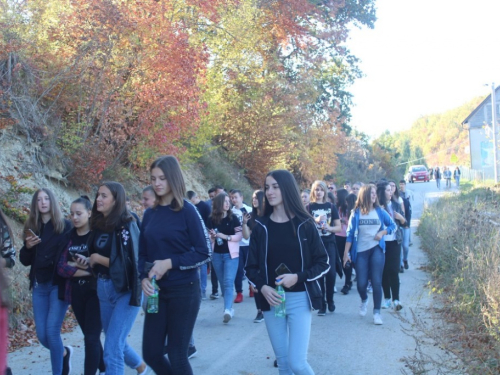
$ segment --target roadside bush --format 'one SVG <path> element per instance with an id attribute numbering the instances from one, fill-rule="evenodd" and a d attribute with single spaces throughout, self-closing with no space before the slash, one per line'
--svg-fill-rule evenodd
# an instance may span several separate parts
<path id="1" fill-rule="evenodd" d="M 500 373 L 500 219 L 499 194 L 489 189 L 474 189 L 469 192 L 454 196 L 445 197 L 429 207 L 422 217 L 418 230 L 429 259 L 429 270 L 433 276 L 433 292 L 442 293 L 445 300 L 444 311 L 448 319 L 456 325 L 455 337 L 450 337 L 451 341 L 462 344 L 458 354 L 469 367 L 472 374 L 480 372 L 496 374 Z"/>

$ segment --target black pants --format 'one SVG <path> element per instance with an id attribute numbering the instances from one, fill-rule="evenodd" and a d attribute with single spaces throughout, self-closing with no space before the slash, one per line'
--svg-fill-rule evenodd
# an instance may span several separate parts
<path id="1" fill-rule="evenodd" d="M 214 294 L 218 293 L 218 279 L 213 266 L 211 261 L 210 263 L 210 270 L 212 289 L 212 294 Z"/>
<path id="2" fill-rule="evenodd" d="M 189 375 L 193 374 L 188 358 L 188 347 L 200 306 L 201 300 L 200 287 L 198 281 L 178 286 L 164 287 L 159 291 L 159 312 L 154 314 L 146 313 L 143 334 L 143 358 L 156 374 L 169 375 Z M 163 353 L 163 346 L 168 335 L 168 359 Z"/>
<path id="3" fill-rule="evenodd" d="M 328 302 L 333 302 L 333 297 L 336 278 L 336 260 L 338 256 L 335 241 L 333 238 L 324 242 L 324 245 L 328 254 L 330 266 L 330 270 L 328 272 L 325 276 L 318 280 L 320 284 L 321 289 L 323 298 L 323 303 Z"/>
<path id="4" fill-rule="evenodd" d="M 243 291 L 243 285 L 244 267 L 246 263 L 248 255 L 249 250 L 249 246 L 240 246 L 239 251 L 239 259 L 238 270 L 235 279 L 235 288 L 237 293 L 242 293 Z"/>
<path id="5" fill-rule="evenodd" d="M 339 252 L 342 263 L 343 265 L 343 260 L 345 253 L 346 237 L 339 236 L 335 236 L 338 252 Z M 352 266 L 347 268 L 344 267 L 343 269 L 345 277 L 345 285 L 350 287 L 352 283 L 351 278 L 352 280 Z"/>
<path id="6" fill-rule="evenodd" d="M 97 295 L 97 291 L 90 278 L 75 278 L 72 282 L 72 293 L 71 297 L 72 301 L 71 305 L 76 318 L 84 335 L 85 352 L 84 371 L 84 375 L 95 375 L 98 369 L 101 372 L 105 372 L 105 365 L 103 359 L 103 348 L 100 339 L 102 328 L 100 316 L 100 311 L 99 300 Z"/>
<path id="7" fill-rule="evenodd" d="M 401 251 L 401 245 L 399 245 L 396 240 L 392 241 L 385 241 L 386 248 L 385 257 L 385 262 L 382 279 L 382 285 L 384 294 L 384 298 L 388 299 L 391 298 L 391 291 L 392 293 L 392 300 L 399 300 L 399 291 L 400 287 L 399 278 L 400 263 Z"/>

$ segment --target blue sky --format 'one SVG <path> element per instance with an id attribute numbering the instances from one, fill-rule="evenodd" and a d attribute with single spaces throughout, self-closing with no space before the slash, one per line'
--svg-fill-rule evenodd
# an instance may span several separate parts
<path id="1" fill-rule="evenodd" d="M 376 136 L 386 130 L 395 131 L 408 129 L 420 116 L 444 112 L 462 105 L 475 97 L 488 95 L 491 89 L 483 84 L 500 83 L 500 0 L 477 0 L 473 1 L 457 0 L 377 0 L 377 19 L 374 29 L 353 29 L 347 45 L 351 52 L 361 59 L 360 67 L 365 75 L 352 86 L 350 91 L 354 94 L 351 125 L 371 136 Z"/>

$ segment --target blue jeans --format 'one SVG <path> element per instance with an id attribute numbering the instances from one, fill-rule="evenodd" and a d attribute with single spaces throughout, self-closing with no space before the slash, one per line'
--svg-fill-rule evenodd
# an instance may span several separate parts
<path id="1" fill-rule="evenodd" d="M 46 348 L 50 350 L 51 365 L 53 375 L 62 375 L 64 348 L 61 337 L 61 327 L 68 307 L 68 303 L 58 299 L 58 287 L 50 282 L 48 283 L 35 283 L 32 293 L 32 302 L 37 336 L 41 344 Z"/>
<path id="2" fill-rule="evenodd" d="M 213 253 L 212 260 L 212 264 L 215 270 L 218 279 L 221 283 L 224 291 L 224 309 L 231 309 L 233 302 L 233 288 L 234 282 L 238 268 L 239 262 L 239 258 L 234 258 L 232 259 L 229 253 Z"/>
<path id="3" fill-rule="evenodd" d="M 244 267 L 246 263 L 248 255 L 249 250 L 249 246 L 240 246 L 239 257 L 239 263 L 237 272 L 235 280 L 235 288 L 237 293 L 242 293 L 243 291 L 243 285 Z"/>
<path id="4" fill-rule="evenodd" d="M 200 289 L 202 294 L 206 293 L 207 281 L 207 265 L 206 263 L 199 267 L 200 277 Z"/>
<path id="5" fill-rule="evenodd" d="M 142 364 L 142 360 L 138 354 L 129 346 L 126 340 L 141 307 L 129 305 L 131 296 L 131 292 L 117 293 L 111 280 L 99 278 L 97 290 L 100 304 L 101 319 L 103 328 L 105 334 L 104 353 L 104 360 L 106 367 L 106 374 L 111 375 L 124 375 L 124 363 L 131 368 L 135 369 Z"/>
<path id="6" fill-rule="evenodd" d="M 374 313 L 380 313 L 382 294 L 382 278 L 385 261 L 385 255 L 382 249 L 378 245 L 366 251 L 358 252 L 355 267 L 357 278 L 357 289 L 362 301 L 367 301 L 368 298 L 367 293 L 368 280 L 370 275 L 373 291 Z"/>
<path id="7" fill-rule="evenodd" d="M 401 265 L 403 265 L 403 261 L 407 261 L 408 260 L 409 248 L 410 238 L 411 228 L 407 227 L 409 228 L 402 228 L 403 232 L 402 252 L 401 253 Z"/>
<path id="8" fill-rule="evenodd" d="M 263 312 L 268 333 L 277 361 L 280 375 L 314 375 L 314 372 L 307 361 L 307 355 L 310 336 L 311 324 L 311 310 L 309 301 L 306 292 L 286 292 L 285 296 L 286 318 L 275 317 L 275 308 L 271 305 L 271 310 Z"/>
<path id="9" fill-rule="evenodd" d="M 460 184 L 460 176 L 458 176 L 456 177 L 455 178 L 457 188 Z"/>

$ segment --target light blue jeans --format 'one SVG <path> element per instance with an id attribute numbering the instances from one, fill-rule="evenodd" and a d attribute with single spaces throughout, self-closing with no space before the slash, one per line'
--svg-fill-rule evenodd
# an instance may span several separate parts
<path id="1" fill-rule="evenodd" d="M 285 292 L 286 318 L 275 317 L 275 308 L 271 305 L 271 310 L 263 312 L 268 333 L 277 360 L 279 375 L 314 375 L 314 372 L 308 363 L 307 356 L 311 326 L 311 309 L 308 297 L 306 292 Z"/>
<path id="2" fill-rule="evenodd" d="M 129 346 L 126 340 L 140 309 L 138 306 L 129 306 L 131 292 L 117 293 L 111 280 L 98 278 L 97 290 L 99 299 L 102 324 L 105 335 L 104 352 L 104 359 L 107 375 L 124 375 L 124 363 L 131 368 L 135 369 L 141 365 L 142 361 L 141 357 Z"/>
<path id="3" fill-rule="evenodd" d="M 207 281 L 207 263 L 206 263 L 199 267 L 200 279 L 200 286 L 201 292 L 202 294 L 206 293 Z"/>
<path id="4" fill-rule="evenodd" d="M 36 283 L 32 291 L 32 302 L 37 336 L 41 344 L 46 348 L 50 350 L 51 365 L 53 375 L 62 375 L 64 348 L 61 337 L 61 327 L 68 307 L 68 303 L 58 299 L 58 287 L 50 282 L 48 283 Z"/>
<path id="5" fill-rule="evenodd" d="M 409 248 L 410 238 L 411 228 L 402 228 L 403 232 L 402 252 L 401 253 L 401 265 L 403 265 L 403 261 L 407 261 L 408 260 Z"/>
<path id="6" fill-rule="evenodd" d="M 231 309 L 233 304 L 233 298 L 234 282 L 238 268 L 239 262 L 239 258 L 231 258 L 229 253 L 220 254 L 222 253 L 213 253 L 212 258 L 212 264 L 215 270 L 218 279 L 221 283 L 223 287 L 224 293 L 224 309 Z"/>

